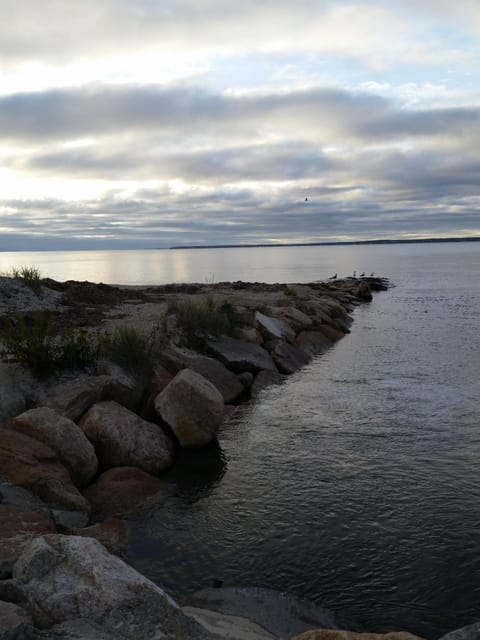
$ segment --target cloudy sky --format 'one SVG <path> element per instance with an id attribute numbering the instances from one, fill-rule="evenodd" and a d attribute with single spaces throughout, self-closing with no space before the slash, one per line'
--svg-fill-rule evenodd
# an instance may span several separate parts
<path id="1" fill-rule="evenodd" d="M 174 245 L 270 242 L 274 243 L 480 235 L 480 0 L 241 0 L 0 0 L 0 250 L 35 249 L 161 247 Z"/>

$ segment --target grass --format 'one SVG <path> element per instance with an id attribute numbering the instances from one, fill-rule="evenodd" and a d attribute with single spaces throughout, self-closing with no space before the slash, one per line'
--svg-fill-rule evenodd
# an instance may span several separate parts
<path id="1" fill-rule="evenodd" d="M 8 275 L 10 277 L 21 280 L 39 297 L 41 296 L 42 288 L 42 281 L 41 274 L 38 268 L 31 266 L 24 266 L 20 267 L 12 267 Z"/>
<path id="2" fill-rule="evenodd" d="M 16 316 L 3 320 L 0 326 L 0 351 L 3 359 L 12 362 L 16 362 L 38 376 L 46 376 L 58 370 L 73 368 L 83 368 L 93 364 L 97 357 L 97 347 L 85 331 L 69 330 L 59 335 L 54 327 L 49 312 L 41 312 L 28 317 Z"/>
<path id="3" fill-rule="evenodd" d="M 176 326 L 182 333 L 187 342 L 193 344 L 200 342 L 206 337 L 232 333 L 234 322 L 234 308 L 231 303 L 227 301 L 219 302 L 211 295 L 207 295 L 199 300 L 170 301 L 167 310 L 167 314 L 174 314 L 176 319 Z"/>
<path id="4" fill-rule="evenodd" d="M 153 335 L 148 339 L 134 328 L 126 325 L 115 328 L 113 332 L 108 334 L 103 334 L 98 338 L 99 356 L 103 357 L 116 363 L 128 371 L 135 373 L 143 373 L 149 371 L 153 366 L 153 356 L 155 340 Z"/>

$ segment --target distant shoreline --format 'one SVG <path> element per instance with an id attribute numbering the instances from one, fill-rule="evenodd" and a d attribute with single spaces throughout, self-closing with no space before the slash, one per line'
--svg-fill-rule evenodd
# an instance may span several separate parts
<path id="1" fill-rule="evenodd" d="M 376 240 L 344 241 L 315 242 L 307 243 L 284 243 L 280 244 L 266 243 L 238 244 L 222 244 L 200 245 L 176 245 L 169 247 L 170 250 L 187 249 L 206 249 L 229 248 L 262 248 L 271 247 L 275 248 L 288 247 L 317 246 L 340 246 L 363 245 L 394 244 L 434 243 L 461 242 L 480 242 L 480 237 L 451 237 L 449 238 L 406 239 L 388 239 Z M 163 249 L 159 247 L 156 249 Z"/>

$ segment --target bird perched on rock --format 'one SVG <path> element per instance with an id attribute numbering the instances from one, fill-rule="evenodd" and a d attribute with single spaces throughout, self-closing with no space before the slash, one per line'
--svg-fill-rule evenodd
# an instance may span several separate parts
<path id="1" fill-rule="evenodd" d="M 360 277 L 364 277 L 365 276 L 365 272 L 362 272 L 360 275 Z"/>
<path id="2" fill-rule="evenodd" d="M 329 278 L 329 280 L 335 280 L 337 277 L 337 273 L 334 274 L 334 275 Z"/>
<path id="3" fill-rule="evenodd" d="M 354 278 L 356 278 L 356 270 L 354 270 L 353 275 Z"/>

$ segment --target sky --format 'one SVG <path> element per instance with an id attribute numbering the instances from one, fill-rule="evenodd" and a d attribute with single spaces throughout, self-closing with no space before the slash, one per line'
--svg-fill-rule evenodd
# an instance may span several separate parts
<path id="1" fill-rule="evenodd" d="M 196 245 L 344 241 L 480 236 L 480 0 L 255 0 L 82 0 L 0 0 L 0 250 L 111 249 Z"/>

